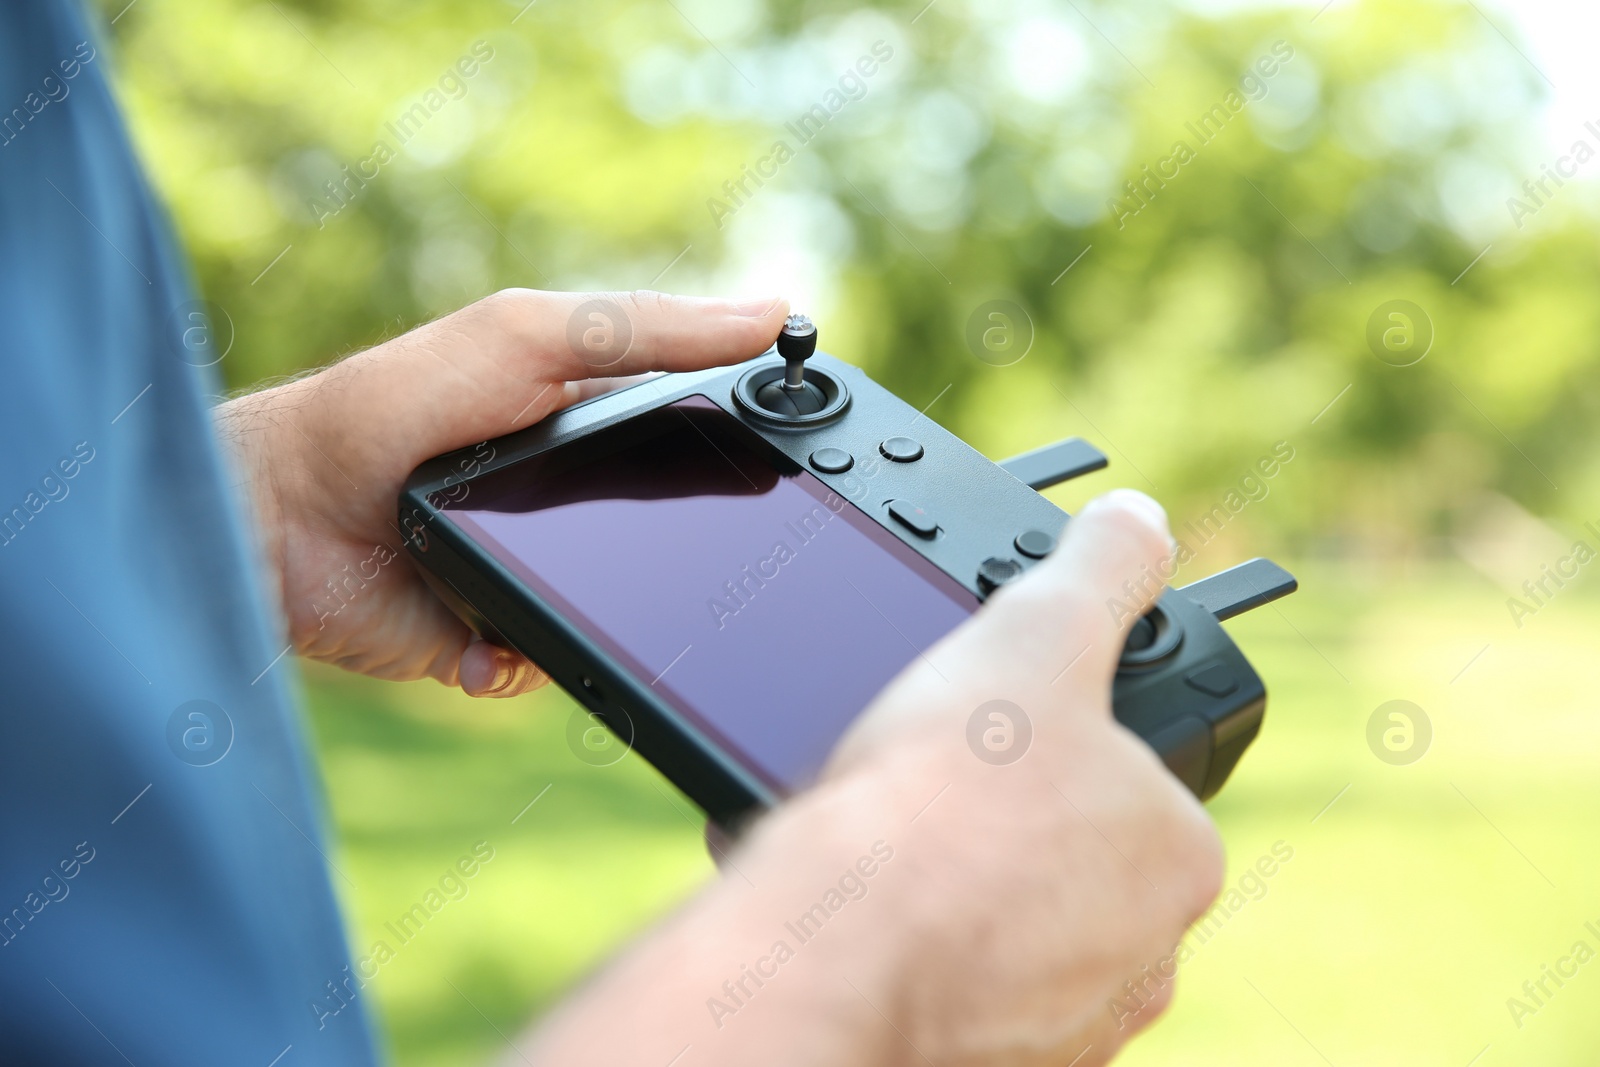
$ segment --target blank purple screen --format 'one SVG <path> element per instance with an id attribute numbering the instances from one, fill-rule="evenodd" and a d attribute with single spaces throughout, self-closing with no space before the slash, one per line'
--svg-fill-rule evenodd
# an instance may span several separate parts
<path id="1" fill-rule="evenodd" d="M 901 669 L 976 610 L 976 598 L 879 525 L 708 400 L 696 396 L 472 481 L 458 504 L 445 504 L 457 524 L 547 602 L 768 784 L 787 793 L 811 781 L 848 724 Z"/>

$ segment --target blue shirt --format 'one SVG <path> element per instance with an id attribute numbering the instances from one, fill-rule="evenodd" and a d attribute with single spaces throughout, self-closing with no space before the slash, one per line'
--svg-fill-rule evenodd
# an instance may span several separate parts
<path id="1" fill-rule="evenodd" d="M 264 578 L 211 432 L 207 396 L 218 392 L 214 366 L 226 320 L 196 306 L 167 228 L 135 161 L 107 87 L 107 53 L 74 5 L 63 0 L 14 0 L 6 5 L 0 55 L 0 600 L 6 607 L 0 651 L 0 1053 L 10 1063 L 170 1065 L 372 1064 L 374 1051 L 326 866 L 323 815 L 296 708 L 282 628 L 265 608 Z"/>

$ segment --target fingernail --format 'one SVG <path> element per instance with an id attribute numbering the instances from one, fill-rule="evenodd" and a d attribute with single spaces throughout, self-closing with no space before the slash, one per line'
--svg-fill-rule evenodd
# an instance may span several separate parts
<path id="1" fill-rule="evenodd" d="M 781 296 L 762 300 L 749 301 L 733 304 L 731 308 L 732 313 L 738 316 L 762 318 L 768 315 L 782 300 Z"/>
<path id="2" fill-rule="evenodd" d="M 1162 506 L 1151 497 L 1137 490 L 1121 488 L 1112 490 L 1099 499 L 1108 505 L 1114 503 L 1122 505 L 1142 519 L 1150 528 L 1166 539 L 1171 539 L 1167 514 Z"/>
<path id="3" fill-rule="evenodd" d="M 483 695 L 491 695 L 502 691 L 510 685 L 515 675 L 515 666 L 513 658 L 509 653 L 501 652 L 494 657 L 495 673 L 491 687 L 483 691 Z"/>

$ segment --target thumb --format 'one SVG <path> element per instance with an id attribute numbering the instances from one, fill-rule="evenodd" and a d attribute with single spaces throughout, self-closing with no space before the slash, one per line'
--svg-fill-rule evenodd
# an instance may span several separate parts
<path id="1" fill-rule="evenodd" d="M 773 344 L 788 312 L 787 301 L 775 298 L 745 302 L 672 296 L 658 293 L 575 293 L 506 290 L 345 360 L 316 376 L 324 385 L 313 398 L 328 409 L 318 421 L 335 439 L 332 454 L 351 457 L 359 467 L 379 467 L 386 477 L 402 477 L 423 459 L 521 429 L 580 398 L 586 378 L 621 377 L 657 370 L 684 371 L 731 364 L 756 356 Z"/>
<path id="2" fill-rule="evenodd" d="M 1176 561 L 1165 511 L 1151 498 L 1132 489 L 1118 489 L 1093 500 L 1069 521 L 1058 550 L 1020 582 L 1000 589 L 979 617 L 985 645 L 1007 649 L 1012 671 L 1022 673 L 1030 689 L 1039 684 L 1059 690 L 1068 678 L 1102 692 L 1115 674 L 1129 630 L 1158 598 Z"/>
<path id="3" fill-rule="evenodd" d="M 910 665 L 854 724 L 835 750 L 828 774 L 835 775 L 903 741 L 911 730 L 946 721 L 951 714 L 965 718 L 976 704 L 1000 695 L 1031 708 L 1091 708 L 1109 717 L 1111 684 L 1130 627 L 1158 597 L 1171 560 L 1171 543 L 1164 511 L 1153 499 L 1125 488 L 1093 500 L 1069 522 L 1057 551 L 1023 578 L 995 592 L 979 613 Z"/>

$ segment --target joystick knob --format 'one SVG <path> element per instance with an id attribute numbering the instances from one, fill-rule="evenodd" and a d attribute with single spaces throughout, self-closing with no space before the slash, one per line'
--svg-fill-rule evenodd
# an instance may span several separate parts
<path id="1" fill-rule="evenodd" d="M 776 342 L 777 353 L 785 360 L 784 377 L 763 385 L 756 393 L 756 403 L 765 410 L 784 416 L 810 415 L 821 411 L 828 401 L 822 389 L 805 377 L 805 362 L 817 349 L 817 329 L 807 315 L 791 314 L 786 320 Z"/>
<path id="2" fill-rule="evenodd" d="M 777 352 L 785 361 L 784 387 L 792 391 L 803 388 L 803 377 L 804 363 L 815 351 L 817 343 L 817 329 L 807 315 L 797 313 L 788 316 L 776 342 Z"/>

